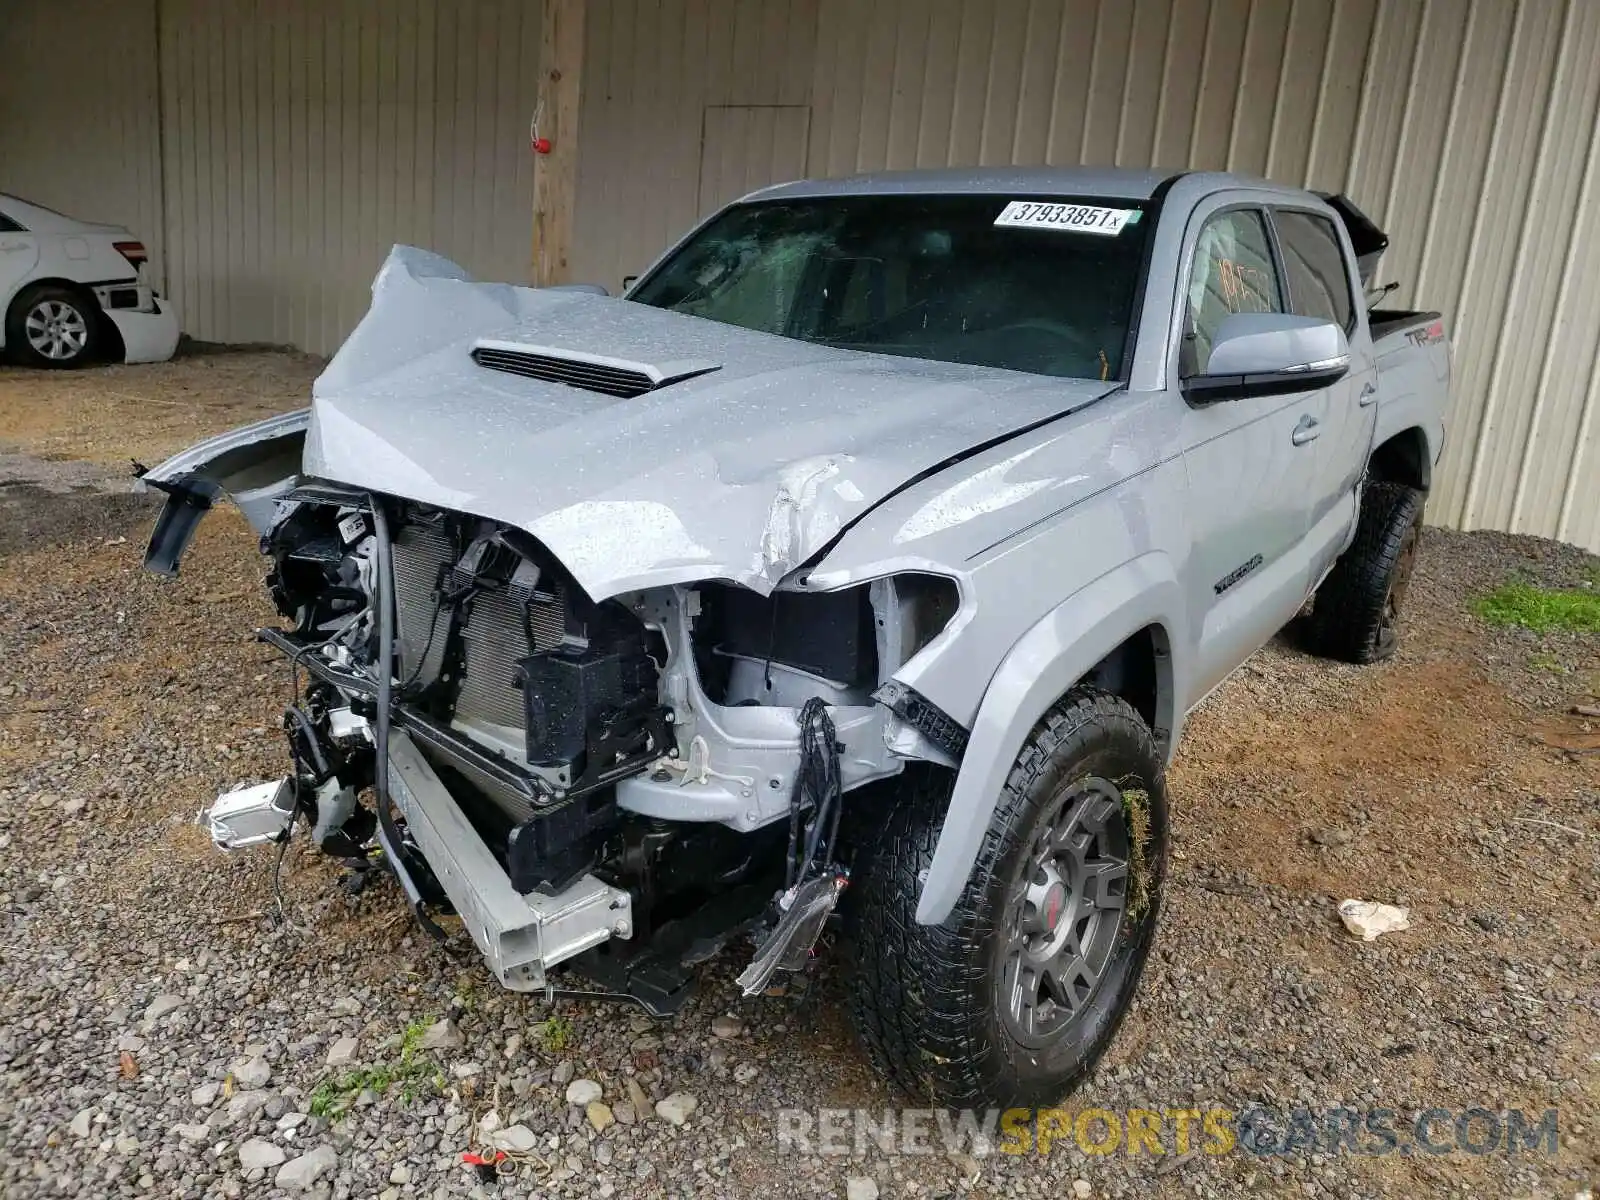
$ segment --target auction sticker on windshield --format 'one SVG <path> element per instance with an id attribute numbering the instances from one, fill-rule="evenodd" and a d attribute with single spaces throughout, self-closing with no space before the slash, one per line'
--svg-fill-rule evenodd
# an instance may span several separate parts
<path id="1" fill-rule="evenodd" d="M 1073 204 L 1027 201 L 1011 201 L 994 221 L 995 226 L 1041 227 L 1114 236 L 1139 215 L 1139 210 L 1107 208 Z"/>

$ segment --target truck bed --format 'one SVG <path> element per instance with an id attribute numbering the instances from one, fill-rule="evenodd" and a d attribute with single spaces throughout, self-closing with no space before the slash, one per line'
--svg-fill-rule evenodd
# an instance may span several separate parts
<path id="1" fill-rule="evenodd" d="M 1403 332 L 1416 326 L 1436 322 L 1441 324 L 1440 333 L 1442 333 L 1442 317 L 1439 312 L 1376 308 L 1369 312 L 1369 327 L 1374 343 L 1378 343 L 1392 334 Z"/>
<path id="2" fill-rule="evenodd" d="M 1447 405 L 1451 367 L 1450 347 L 1443 318 L 1436 312 L 1376 309 L 1369 314 L 1369 325 L 1378 370 L 1379 408 L 1375 439 L 1379 445 L 1406 428 L 1418 425 L 1428 431 L 1431 451 L 1436 458 L 1443 441 L 1442 415 Z"/>
<path id="3" fill-rule="evenodd" d="M 1430 378 L 1441 385 L 1449 378 L 1449 345 L 1442 316 L 1436 312 L 1375 309 L 1369 315 L 1369 326 L 1378 367 L 1385 389 L 1391 389 L 1403 381 L 1398 376 L 1416 371 L 1420 378 Z"/>

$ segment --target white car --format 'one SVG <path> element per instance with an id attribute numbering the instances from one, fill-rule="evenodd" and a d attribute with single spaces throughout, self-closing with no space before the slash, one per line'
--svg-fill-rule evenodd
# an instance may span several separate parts
<path id="1" fill-rule="evenodd" d="M 148 256 L 143 244 L 124 227 L 80 221 L 0 192 L 0 349 L 27 366 L 62 368 L 107 360 L 135 363 L 165 361 L 173 355 L 179 336 L 179 323 L 173 308 L 140 276 Z"/>

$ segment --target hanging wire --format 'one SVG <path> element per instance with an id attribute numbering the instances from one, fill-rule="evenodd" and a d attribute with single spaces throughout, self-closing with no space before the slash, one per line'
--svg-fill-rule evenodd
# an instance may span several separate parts
<path id="1" fill-rule="evenodd" d="M 840 758 L 843 748 L 837 741 L 836 728 L 821 697 L 811 697 L 800 710 L 800 763 L 791 797 L 788 871 L 786 883 L 789 888 L 804 881 L 822 853 L 824 862 L 835 851 L 842 798 L 842 781 Z M 803 855 L 796 859 L 803 812 L 808 806 L 813 814 L 806 834 Z"/>

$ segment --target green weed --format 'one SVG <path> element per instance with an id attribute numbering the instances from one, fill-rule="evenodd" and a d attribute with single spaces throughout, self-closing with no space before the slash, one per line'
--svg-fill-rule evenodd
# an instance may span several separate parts
<path id="1" fill-rule="evenodd" d="M 570 1022 L 560 1016 L 552 1016 L 531 1027 L 542 1049 L 547 1053 L 553 1054 L 562 1052 L 570 1044 L 573 1032 Z"/>
<path id="2" fill-rule="evenodd" d="M 1472 611 L 1491 625 L 1520 626 L 1536 632 L 1600 632 L 1600 590 L 1545 588 L 1522 581 L 1511 581 L 1471 602 Z"/>
<path id="3" fill-rule="evenodd" d="M 348 1112 L 362 1092 L 369 1089 L 380 1096 L 397 1083 L 401 1085 L 401 1099 L 408 1104 L 428 1089 L 443 1091 L 446 1082 L 440 1069 L 418 1048 L 432 1021 L 418 1021 L 410 1023 L 401 1035 L 398 1059 L 323 1077 L 310 1095 L 309 1110 L 313 1115 L 336 1121 Z"/>

